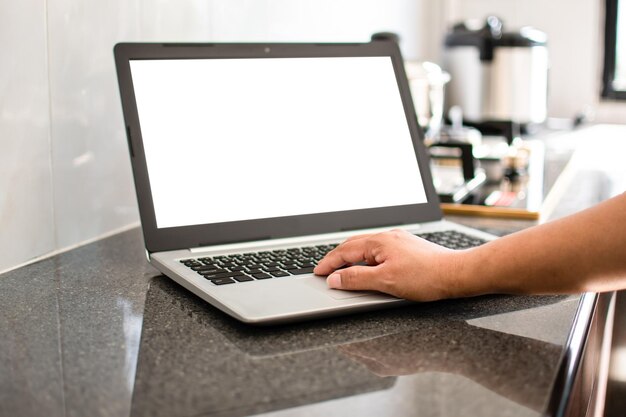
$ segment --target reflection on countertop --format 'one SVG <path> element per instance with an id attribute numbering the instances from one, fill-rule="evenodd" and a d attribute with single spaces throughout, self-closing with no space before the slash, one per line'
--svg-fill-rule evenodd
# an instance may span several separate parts
<path id="1" fill-rule="evenodd" d="M 415 392 L 412 398 L 439 398 L 449 411 L 436 415 L 453 415 L 466 408 L 462 401 L 455 408 L 450 402 L 450 385 L 463 383 L 458 394 L 473 397 L 474 407 L 484 415 L 499 415 L 504 404 L 510 415 L 541 414 L 545 407 L 562 350 L 561 345 L 469 325 L 467 320 L 555 305 L 573 311 L 576 307 L 576 297 L 517 297 L 495 296 L 417 305 L 403 308 L 271 328 L 251 327 L 240 323 L 212 308 L 165 277 L 152 278 L 147 295 L 131 412 L 132 416 L 212 415 L 221 416 L 241 416 L 295 407 L 292 411 L 309 415 L 326 414 L 314 404 L 324 401 L 375 392 L 392 405 L 381 413 L 380 409 L 368 410 L 364 415 L 397 415 L 412 409 L 395 386 L 399 376 L 414 384 L 425 378 L 445 381 L 445 385 L 429 384 Z M 491 394 L 482 399 L 476 395 L 485 389 Z M 346 406 L 337 406 L 336 411 L 349 412 Z M 519 327 L 536 324 L 520 322 Z"/>

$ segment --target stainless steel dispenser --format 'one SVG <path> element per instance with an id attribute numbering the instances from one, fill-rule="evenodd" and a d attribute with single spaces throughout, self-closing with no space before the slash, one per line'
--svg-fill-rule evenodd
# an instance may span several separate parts
<path id="1" fill-rule="evenodd" d="M 446 89 L 446 109 L 456 105 L 462 108 L 466 121 L 477 128 L 493 125 L 503 127 L 506 131 L 507 125 L 524 126 L 543 122 L 547 115 L 548 56 L 546 34 L 529 26 L 513 32 L 504 32 L 502 22 L 496 16 L 487 17 L 485 24 L 481 26 L 474 25 L 469 21 L 455 25 L 445 38 L 444 68 L 451 74 L 451 80 Z M 511 142 L 514 132 L 502 132 Z"/>

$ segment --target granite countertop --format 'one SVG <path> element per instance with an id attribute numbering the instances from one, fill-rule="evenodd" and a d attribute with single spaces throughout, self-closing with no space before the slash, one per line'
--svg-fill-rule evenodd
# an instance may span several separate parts
<path id="1" fill-rule="evenodd" d="M 134 229 L 0 275 L 0 416 L 240 416 L 258 414 L 277 416 L 459 416 L 541 416 L 552 410 L 563 369 L 571 356 L 568 344 L 575 331 L 589 322 L 575 321 L 581 301 L 592 296 L 490 296 L 410 305 L 400 308 L 275 327 L 251 327 L 233 320 L 163 276 L 146 262 L 141 231 Z M 558 206 L 559 216 L 596 202 L 599 177 L 587 174 L 584 182 L 573 181 L 577 192 L 568 193 Z M 501 235 L 526 227 L 533 222 L 447 217 L 451 220 Z M 554 151 L 546 153 L 554 172 L 546 171 L 546 178 L 553 182 L 569 156 Z M 582 184 L 593 192 L 581 195 Z"/>
<path id="2" fill-rule="evenodd" d="M 546 409 L 580 296 L 546 296 L 532 297 L 492 296 L 411 305 L 402 308 L 268 328 L 251 327 L 233 320 L 158 273 L 146 261 L 139 229 L 134 229 L 0 276 L 0 376 L 0 415 L 39 416 L 241 416 L 249 414 L 327 416 L 348 414 L 380 416 L 423 415 L 540 416 Z"/>

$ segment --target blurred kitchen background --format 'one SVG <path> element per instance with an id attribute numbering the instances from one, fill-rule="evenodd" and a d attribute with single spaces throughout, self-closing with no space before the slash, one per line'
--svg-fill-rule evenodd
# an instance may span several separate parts
<path id="1" fill-rule="evenodd" d="M 107 1 L 25 0 L 14 2 L 0 1 L 0 38 L 2 46 L 2 64 L 0 68 L 0 254 L 0 272 L 37 258 L 137 225 L 138 216 L 123 124 L 112 50 L 115 43 L 122 41 L 187 41 L 191 42 L 268 41 L 368 42 L 374 32 L 389 31 L 399 34 L 405 59 L 442 63 L 444 34 L 453 24 L 471 18 L 484 19 L 491 14 L 500 17 L 508 29 L 533 26 L 547 33 L 549 54 L 548 117 L 570 119 L 580 114 L 591 115 L 596 122 L 626 123 L 626 101 L 601 99 L 604 52 L 605 0 L 187 0 L 113 0 Z M 618 40 L 625 42 L 623 31 Z M 626 24 L 622 16 L 622 31 Z"/>

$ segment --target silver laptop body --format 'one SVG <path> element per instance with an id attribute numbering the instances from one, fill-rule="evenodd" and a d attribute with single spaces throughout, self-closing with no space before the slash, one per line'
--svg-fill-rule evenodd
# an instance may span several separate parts
<path id="1" fill-rule="evenodd" d="M 392 41 L 361 44 L 117 44 L 115 50 L 118 79 L 146 249 L 150 263 L 173 280 L 231 316 L 248 323 L 274 324 L 398 305 L 408 301 L 377 293 L 328 290 L 324 278 L 309 273 L 244 281 L 230 280 L 228 285 L 218 285 L 185 264 L 190 260 L 335 244 L 352 235 L 400 228 L 419 234 L 453 229 L 486 240 L 494 236 L 443 220 L 432 181 L 428 156 L 416 120 L 400 53 Z"/>

